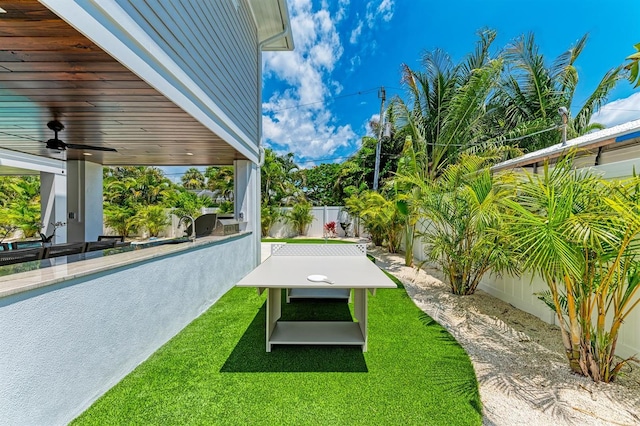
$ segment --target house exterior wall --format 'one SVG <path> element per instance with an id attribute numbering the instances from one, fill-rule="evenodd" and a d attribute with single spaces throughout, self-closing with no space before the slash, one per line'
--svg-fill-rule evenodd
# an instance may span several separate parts
<path id="1" fill-rule="evenodd" d="M 257 29 L 246 1 L 190 1 L 180 0 L 172 1 L 150 0 L 115 0 L 129 15 L 179 66 L 225 112 L 227 116 L 257 144 L 258 138 L 258 98 L 259 94 L 258 79 L 260 68 L 258 53 Z"/>
<path id="2" fill-rule="evenodd" d="M 103 235 L 103 170 L 102 165 L 87 161 L 67 160 L 67 202 L 66 209 L 68 213 L 66 219 L 67 241 L 71 242 L 86 241 L 96 241 L 99 235 Z"/>
<path id="3" fill-rule="evenodd" d="M 135 264 L 0 298 L 0 378 L 0 423 L 14 425 L 50 425 L 67 424 L 104 393 L 208 308 L 254 267 L 256 260 L 247 254 L 253 252 L 253 239 L 249 233 L 222 242 L 205 245 Z"/>

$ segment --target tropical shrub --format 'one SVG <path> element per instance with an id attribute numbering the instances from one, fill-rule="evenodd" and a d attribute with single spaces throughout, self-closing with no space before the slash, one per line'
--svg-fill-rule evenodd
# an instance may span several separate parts
<path id="1" fill-rule="evenodd" d="M 232 201 L 224 201 L 219 204 L 217 212 L 223 214 L 233 213 L 234 209 L 234 202 Z"/>
<path id="2" fill-rule="evenodd" d="M 360 237 L 361 217 L 361 213 L 364 209 L 363 197 L 360 195 L 365 193 L 366 189 L 361 190 L 354 193 L 345 199 L 344 211 L 353 218 L 354 224 L 354 237 Z"/>
<path id="3" fill-rule="evenodd" d="M 571 371 L 590 377 L 595 381 L 611 382 L 628 360 L 615 359 L 615 351 L 620 327 L 633 309 L 640 303 L 640 192 L 640 178 L 635 177 L 619 182 L 607 182 L 586 170 L 572 170 L 571 159 L 559 163 L 552 169 L 546 164 L 541 175 L 527 174 L 517 186 L 517 198 L 507 201 L 510 211 L 505 220 L 510 233 L 512 246 L 518 254 L 523 268 L 537 274 L 543 278 L 550 290 L 540 297 L 555 311 Z"/>
<path id="4" fill-rule="evenodd" d="M 299 235 L 306 235 L 308 227 L 314 219 L 314 217 L 311 213 L 312 206 L 309 202 L 303 201 L 294 205 L 291 210 L 284 215 L 285 221 L 293 226 L 294 231 Z"/>
<path id="5" fill-rule="evenodd" d="M 377 246 L 385 246 L 390 253 L 397 253 L 400 247 L 403 227 L 403 222 L 396 204 L 395 200 L 388 200 L 378 192 L 372 191 L 368 191 L 361 195 L 362 198 L 363 208 L 360 212 L 364 227 L 369 233 L 373 243 Z"/>
<path id="6" fill-rule="evenodd" d="M 40 181 L 38 177 L 32 176 L 26 176 L 22 177 L 0 177 L 0 222 L 8 228 L 19 229 L 25 238 L 30 238 L 38 234 L 40 230 L 41 213 L 40 198 Z"/>
<path id="7" fill-rule="evenodd" d="M 262 237 L 268 237 L 272 226 L 277 222 L 279 218 L 283 216 L 281 208 L 277 206 L 264 204 L 261 207 L 261 231 Z"/>
<path id="8" fill-rule="evenodd" d="M 517 272 L 515 263 L 510 254 L 501 213 L 501 200 L 510 197 L 510 188 L 504 184 L 507 175 L 500 177 L 493 176 L 489 169 L 484 167 L 485 159 L 473 156 L 463 156 L 461 163 L 449 166 L 437 181 L 424 181 L 414 178 L 413 183 L 418 190 L 417 201 L 419 210 L 427 229 L 417 235 L 425 242 L 425 252 L 427 259 L 435 262 L 440 265 L 454 294 L 463 295 L 473 294 L 485 274 L 491 270 L 498 273 L 506 270 L 513 273 Z"/>
<path id="9" fill-rule="evenodd" d="M 117 234 L 127 237 L 133 233 L 137 232 L 138 225 L 135 218 L 136 211 L 134 208 L 121 206 L 112 204 L 107 204 L 104 208 L 103 215 L 104 213 L 104 224 L 116 231 Z"/>
<path id="10" fill-rule="evenodd" d="M 39 200 L 39 196 L 35 199 L 31 199 L 19 198 L 9 204 L 7 215 L 6 215 L 10 223 L 18 227 L 21 231 L 24 238 L 31 238 L 37 235 L 41 229 L 41 208 Z"/>
<path id="11" fill-rule="evenodd" d="M 164 207 L 157 205 L 149 205 L 140 208 L 134 217 L 134 220 L 139 227 L 147 230 L 150 237 L 156 237 L 169 225 L 170 221 L 166 211 Z"/>
<path id="12" fill-rule="evenodd" d="M 336 222 L 334 221 L 330 221 L 324 225 L 324 236 L 326 237 L 330 237 L 332 238 L 337 236 L 336 227 Z"/>
<path id="13" fill-rule="evenodd" d="M 3 213 L 0 209 L 0 242 L 1 244 L 4 240 L 4 239 L 11 236 L 17 228 L 17 226 L 4 222 L 2 218 L 2 213 Z"/>

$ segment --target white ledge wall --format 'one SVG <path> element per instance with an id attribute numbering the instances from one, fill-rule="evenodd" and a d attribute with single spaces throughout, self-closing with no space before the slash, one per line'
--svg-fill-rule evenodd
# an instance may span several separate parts
<path id="1" fill-rule="evenodd" d="M 0 409 L 0 423 L 10 425 L 65 425 L 76 417 L 98 398 L 208 308 L 254 267 L 254 258 L 245 254 L 253 251 L 253 238 L 248 234 L 220 243 L 203 246 L 168 256 L 22 293 L 0 299 Z"/>

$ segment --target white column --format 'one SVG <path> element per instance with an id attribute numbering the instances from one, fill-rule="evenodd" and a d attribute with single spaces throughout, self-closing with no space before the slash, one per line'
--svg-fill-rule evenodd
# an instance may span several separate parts
<path id="1" fill-rule="evenodd" d="M 40 172 L 40 179 L 41 185 L 40 189 L 41 195 L 41 221 L 43 225 L 43 233 L 48 236 L 54 232 L 54 223 L 59 222 L 66 222 L 67 212 L 67 175 L 44 172 Z M 67 242 L 67 226 L 57 227 L 52 243 L 58 244 Z"/>
<path id="2" fill-rule="evenodd" d="M 247 160 L 234 160 L 234 214 L 237 221 L 245 222 L 244 229 L 253 233 L 255 244 L 254 262 L 256 266 L 260 263 L 260 244 L 261 240 L 260 215 L 260 168 L 254 163 Z"/>
<path id="3" fill-rule="evenodd" d="M 67 161 L 68 183 L 67 189 L 68 193 L 67 205 L 68 213 L 67 222 L 68 238 L 70 242 L 87 241 L 96 241 L 98 236 L 103 233 L 103 176 L 102 165 L 82 160 Z"/>

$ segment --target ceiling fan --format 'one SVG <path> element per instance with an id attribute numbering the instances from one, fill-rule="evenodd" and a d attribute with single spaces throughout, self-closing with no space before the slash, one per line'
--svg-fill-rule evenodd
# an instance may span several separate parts
<path id="1" fill-rule="evenodd" d="M 58 138 L 58 132 L 62 131 L 65 128 L 63 124 L 56 120 L 54 120 L 47 123 L 48 128 L 54 131 L 54 139 L 49 139 L 46 143 L 46 148 L 54 150 L 63 151 L 67 149 L 67 148 L 71 149 L 90 150 L 102 151 L 117 152 L 117 150 L 113 148 L 86 145 L 82 144 L 68 144 L 59 139 Z"/>

